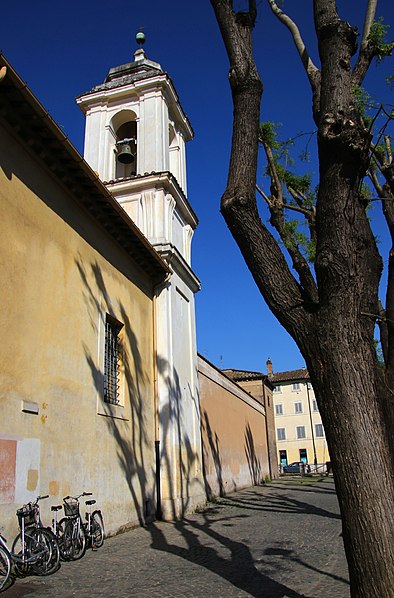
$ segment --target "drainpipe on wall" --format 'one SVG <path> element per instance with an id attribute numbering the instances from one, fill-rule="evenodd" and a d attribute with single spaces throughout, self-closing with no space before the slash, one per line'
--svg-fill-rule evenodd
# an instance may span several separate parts
<path id="1" fill-rule="evenodd" d="M 154 367 L 154 411 L 155 445 L 155 467 L 156 489 L 156 519 L 161 520 L 162 518 L 161 491 L 161 459 L 160 455 L 161 451 L 160 442 L 160 429 L 159 408 L 158 385 L 158 365 L 157 342 L 157 299 L 161 292 L 164 288 L 172 273 L 169 273 L 164 281 L 155 286 L 153 290 L 153 345 Z"/>
<path id="2" fill-rule="evenodd" d="M 162 519 L 161 498 L 161 487 L 160 454 L 160 442 L 159 421 L 158 386 L 157 345 L 157 335 L 156 331 L 157 315 L 157 307 L 156 307 L 158 291 L 158 287 L 154 287 L 153 304 L 153 348 L 154 370 L 154 414 L 155 442 L 154 440 L 155 448 L 155 467 L 156 489 L 156 519 Z"/>

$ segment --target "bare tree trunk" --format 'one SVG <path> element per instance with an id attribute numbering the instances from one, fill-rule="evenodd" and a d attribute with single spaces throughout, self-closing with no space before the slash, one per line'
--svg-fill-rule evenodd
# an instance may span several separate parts
<path id="1" fill-rule="evenodd" d="M 317 258 L 315 264 L 318 300 L 294 278 L 278 245 L 259 217 L 255 194 L 258 138 L 262 87 L 253 61 L 251 38 L 255 15 L 255 3 L 251 2 L 248 18 L 232 13 L 232 0 L 211 0 L 230 59 L 230 82 L 234 106 L 233 137 L 228 182 L 221 204 L 221 211 L 265 300 L 278 319 L 295 340 L 305 359 L 314 387 L 327 437 L 343 521 L 343 536 L 349 567 L 352 597 L 361 598 L 394 598 L 394 479 L 393 430 L 390 424 L 393 388 L 389 381 L 384 391 L 374 345 L 375 315 L 379 314 L 378 293 L 382 264 L 358 188 L 368 166 L 369 135 L 354 123 L 350 60 L 355 51 L 356 37 L 353 28 L 339 20 L 333 0 L 315 0 L 315 21 L 322 67 L 321 74 L 313 70 L 311 82 L 314 93 L 314 115 L 318 129 L 320 179 L 316 215 Z"/>

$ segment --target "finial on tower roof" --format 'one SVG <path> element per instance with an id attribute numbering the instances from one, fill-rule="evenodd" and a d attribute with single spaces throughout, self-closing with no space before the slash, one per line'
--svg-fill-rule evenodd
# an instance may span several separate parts
<path id="1" fill-rule="evenodd" d="M 140 28 L 140 30 L 136 35 L 136 41 L 139 45 L 140 47 L 145 43 L 146 39 L 145 35 L 142 31 L 142 28 Z"/>
<path id="2" fill-rule="evenodd" d="M 142 27 L 141 27 L 139 32 L 137 32 L 136 37 L 135 39 L 139 46 L 138 48 L 134 54 L 135 61 L 138 62 L 142 61 L 146 58 L 145 53 L 142 47 L 146 40 L 145 34 L 142 31 Z"/>

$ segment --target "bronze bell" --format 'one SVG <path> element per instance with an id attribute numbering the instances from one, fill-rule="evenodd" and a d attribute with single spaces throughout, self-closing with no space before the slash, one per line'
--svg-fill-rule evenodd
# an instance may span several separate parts
<path id="1" fill-rule="evenodd" d="M 125 164 L 130 164 L 135 161 L 135 157 L 131 145 L 131 140 L 124 140 L 117 143 L 117 159 L 120 163 Z"/>

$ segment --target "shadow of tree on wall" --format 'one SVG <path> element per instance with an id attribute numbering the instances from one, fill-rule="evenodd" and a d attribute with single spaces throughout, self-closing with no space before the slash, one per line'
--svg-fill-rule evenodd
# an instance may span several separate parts
<path id="1" fill-rule="evenodd" d="M 153 510 L 157 506 L 155 496 L 158 482 L 155 452 L 153 378 L 145 369 L 153 367 L 153 358 L 151 363 L 144 363 L 138 338 L 133 328 L 130 314 L 121 300 L 113 297 L 106 283 L 101 269 L 97 261 L 90 263 L 87 267 L 80 256 L 75 262 L 83 285 L 83 294 L 88 313 L 90 324 L 95 334 L 99 335 L 98 324 L 99 318 L 105 319 L 105 312 L 113 314 L 113 306 L 117 306 L 115 315 L 123 324 L 123 370 L 126 389 L 125 397 L 131 418 L 127 421 L 119 417 L 119 413 L 110 404 L 104 403 L 108 415 L 104 416 L 108 430 L 116 442 L 118 463 L 127 483 L 134 508 L 140 525 L 152 520 Z M 168 389 L 168 402 L 159 406 L 160 436 L 160 469 L 165 469 L 168 482 L 166 486 L 172 508 L 172 516 L 183 516 L 189 505 L 189 484 L 192 470 L 199 456 L 193 451 L 188 435 L 184 431 L 183 397 L 177 371 L 162 357 L 157 357 L 158 374 L 163 376 Z M 94 386 L 99 398 L 103 403 L 104 373 L 98 363 L 98 356 L 84 343 L 85 357 L 90 369 Z M 177 451 L 176 467 L 172 466 L 174 462 L 172 451 Z M 153 356 L 153 343 L 151 350 Z"/>
<path id="2" fill-rule="evenodd" d="M 167 401 L 159 406 L 159 416 L 161 437 L 160 452 L 160 457 L 162 468 L 166 478 L 166 492 L 163 497 L 169 501 L 172 518 L 183 517 L 190 505 L 190 496 L 189 491 L 191 478 L 193 477 L 193 471 L 198 463 L 199 458 L 192 448 L 189 437 L 185 431 L 185 421 L 184 404 L 186 400 L 195 400 L 189 385 L 187 396 L 182 391 L 179 375 L 175 367 L 171 368 L 167 360 L 162 357 L 158 356 L 157 361 L 158 374 L 162 379 L 167 389 Z M 176 452 L 176 458 L 172 458 L 171 451 L 174 457 Z"/>
<path id="3" fill-rule="evenodd" d="M 231 468 L 231 464 L 224 462 L 221 454 L 220 443 L 220 439 L 217 431 L 212 428 L 207 410 L 204 409 L 201 415 L 202 441 L 203 471 L 205 488 L 207 499 L 210 500 L 216 496 L 224 496 L 230 492 L 236 492 L 239 486 L 239 481 L 233 478 L 229 486 L 227 487 L 228 480 L 224 480 L 223 468 L 224 464 Z M 244 451 L 250 475 L 249 479 L 249 483 L 243 483 L 242 486 L 254 486 L 262 483 L 262 465 L 256 453 L 254 437 L 249 423 L 245 427 L 244 438 L 245 440 Z M 240 451 L 239 456 L 239 466 L 244 462 Z"/>
<path id="4" fill-rule="evenodd" d="M 244 435 L 245 441 L 245 453 L 250 473 L 251 480 L 251 484 L 254 486 L 260 484 L 262 481 L 262 468 L 261 463 L 256 454 L 253 434 L 249 424 L 247 424 Z"/>
<path id="5" fill-rule="evenodd" d="M 209 465 L 212 461 L 215 470 L 217 485 L 218 485 L 219 496 L 224 496 L 225 492 L 222 471 L 222 464 L 220 452 L 220 444 L 218 434 L 212 430 L 207 411 L 204 409 L 201 415 L 202 441 L 203 474 L 206 494 L 208 500 L 209 500 L 218 495 L 217 491 L 212 486 L 209 480 L 212 476 Z M 206 439 L 208 442 L 208 446 L 206 446 Z"/>
<path id="6" fill-rule="evenodd" d="M 143 389 L 148 377 L 144 370 L 138 340 L 133 330 L 126 308 L 120 300 L 111 296 L 106 284 L 100 267 L 97 262 L 90 263 L 88 273 L 83 262 L 80 258 L 76 263 L 83 285 L 85 302 L 87 306 L 90 323 L 95 333 L 99 336 L 98 322 L 100 317 L 105 319 L 105 313 L 113 313 L 113 305 L 117 306 L 117 317 L 123 322 L 123 364 L 124 382 L 127 388 L 125 394 L 130 412 L 130 420 L 126 421 L 120 418 L 115 408 L 108 404 L 104 405 L 110 415 L 104 417 L 109 431 L 116 441 L 118 462 L 126 480 L 137 516 L 140 524 L 145 522 L 144 504 L 148 500 L 152 500 L 151 491 L 147 486 L 147 466 L 151 471 L 152 476 L 154 469 L 154 458 L 149 464 L 145 463 L 145 455 L 151 440 L 147 432 L 146 409 L 144 409 L 144 396 Z M 91 371 L 92 379 L 99 399 L 103 400 L 104 374 L 98 363 L 98 355 L 92 355 L 91 350 L 84 342 L 85 357 Z M 137 492 L 138 486 L 142 497 L 142 504 Z M 94 281 L 94 285 L 88 281 Z"/>

